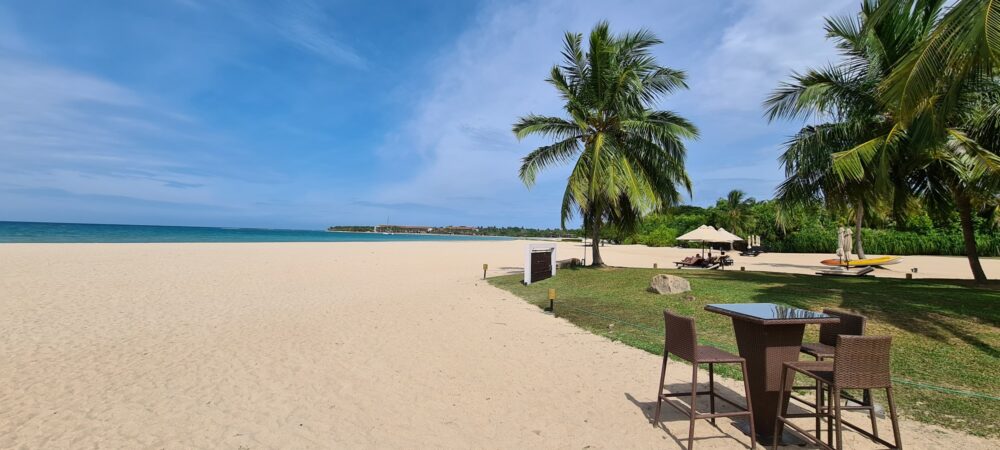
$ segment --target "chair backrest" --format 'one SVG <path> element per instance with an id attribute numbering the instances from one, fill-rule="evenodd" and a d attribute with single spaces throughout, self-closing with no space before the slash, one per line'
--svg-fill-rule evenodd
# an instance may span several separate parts
<path id="1" fill-rule="evenodd" d="M 674 314 L 664 309 L 665 337 L 665 352 L 668 352 L 688 361 L 694 361 L 696 357 L 697 340 L 694 319 Z"/>
<path id="2" fill-rule="evenodd" d="M 867 319 L 863 316 L 833 309 L 824 309 L 823 313 L 840 318 L 840 323 L 829 323 L 821 324 L 820 331 L 819 341 L 824 344 L 833 346 L 837 346 L 837 337 L 840 335 L 848 335 L 859 336 L 864 334 Z"/>
<path id="3" fill-rule="evenodd" d="M 841 388 L 879 388 L 891 386 L 890 352 L 891 346 L 891 336 L 858 336 L 840 335 L 836 347 L 834 365 L 834 383 Z"/>

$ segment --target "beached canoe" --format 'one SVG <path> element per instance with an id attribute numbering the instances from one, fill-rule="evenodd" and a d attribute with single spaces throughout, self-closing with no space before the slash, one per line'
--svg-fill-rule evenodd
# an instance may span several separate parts
<path id="1" fill-rule="evenodd" d="M 891 256 L 883 256 L 883 257 L 846 261 L 846 262 L 839 259 L 829 259 L 821 261 L 821 264 L 829 266 L 856 267 L 878 266 L 896 264 L 901 262 L 901 257 Z"/>

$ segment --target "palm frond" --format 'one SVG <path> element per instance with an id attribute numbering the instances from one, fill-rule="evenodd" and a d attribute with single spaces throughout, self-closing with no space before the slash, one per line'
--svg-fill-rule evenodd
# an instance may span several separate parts
<path id="1" fill-rule="evenodd" d="M 580 146 L 578 138 L 569 138 L 551 145 L 540 147 L 530 153 L 522 159 L 522 164 L 519 173 L 519 177 L 526 186 L 531 187 L 534 183 L 538 172 L 549 166 L 559 163 L 564 163 L 570 161 L 579 152 Z"/>

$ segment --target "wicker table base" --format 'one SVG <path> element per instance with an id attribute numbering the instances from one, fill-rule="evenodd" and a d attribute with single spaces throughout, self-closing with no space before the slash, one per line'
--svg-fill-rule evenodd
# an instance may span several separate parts
<path id="1" fill-rule="evenodd" d="M 781 371 L 784 362 L 798 360 L 805 324 L 766 325 L 733 317 L 733 325 L 740 355 L 746 359 L 755 425 L 758 435 L 758 442 L 765 445 L 770 445 L 774 438 L 773 434 L 779 398 Z M 790 379 L 784 389 L 790 389 L 792 384 Z"/>

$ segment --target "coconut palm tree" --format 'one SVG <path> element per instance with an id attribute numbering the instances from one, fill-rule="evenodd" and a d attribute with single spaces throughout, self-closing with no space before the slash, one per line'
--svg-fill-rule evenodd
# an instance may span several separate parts
<path id="1" fill-rule="evenodd" d="M 750 209 L 756 201 L 751 197 L 747 197 L 744 191 L 736 189 L 730 191 L 724 199 L 720 199 L 717 204 L 717 208 L 722 215 L 719 219 L 720 225 L 727 229 L 728 231 L 737 235 L 742 236 L 753 228 L 753 224 L 747 222 L 752 220 Z"/>
<path id="2" fill-rule="evenodd" d="M 928 204 L 939 209 L 956 209 L 960 215 L 967 256 L 976 282 L 986 282 L 986 277 L 978 258 L 973 217 L 979 210 L 995 206 L 998 193 L 994 181 L 1000 171 L 999 149 L 989 130 L 981 126 L 1000 116 L 996 106 L 996 70 L 1000 59 L 1000 2 L 985 0 L 960 0 L 941 17 L 927 35 L 902 58 L 879 84 L 881 102 L 894 122 L 891 131 L 834 155 L 834 171 L 847 180 L 888 179 L 904 183 L 907 188 L 896 191 L 921 195 Z M 919 10 L 921 2 L 917 0 L 882 1 L 872 14 L 879 21 L 902 10 Z"/>
<path id="3" fill-rule="evenodd" d="M 957 99 L 962 96 L 961 88 L 970 79 L 992 78 L 1000 64 L 1000 0 L 959 0 L 947 11 L 927 38 L 899 64 L 885 84 L 888 96 L 897 102 L 897 112 L 901 121 L 907 124 L 930 107 L 940 110 L 946 118 L 958 104 Z M 891 5 L 883 5 L 881 10 L 889 10 Z M 896 1 L 904 5 L 914 1 Z M 943 129 L 944 124 L 938 120 L 937 125 Z"/>
<path id="4" fill-rule="evenodd" d="M 554 66 L 547 81 L 557 89 L 564 103 L 566 118 L 530 114 L 519 119 L 512 129 L 518 139 L 538 135 L 555 141 L 531 152 L 523 158 L 519 176 L 526 186 L 531 187 L 540 171 L 553 165 L 573 163 L 564 193 L 561 214 L 562 227 L 579 211 L 585 228 L 594 239 L 593 266 L 602 266 L 599 243 L 601 226 L 611 223 L 623 229 L 633 227 L 645 213 L 680 202 L 682 190 L 691 193 L 691 183 L 685 169 L 685 139 L 695 139 L 698 133 L 696 127 L 687 120 L 673 112 L 656 110 L 651 107 L 663 96 L 686 87 L 684 72 L 658 65 L 649 49 L 662 42 L 646 30 L 618 35 L 612 35 L 606 22 L 601 22 L 594 27 L 589 36 L 588 49 L 584 50 L 582 34 L 566 33 L 562 65 Z"/>
<path id="5" fill-rule="evenodd" d="M 991 80 L 987 82 L 966 80 L 966 85 L 960 89 L 961 95 L 947 118 L 938 107 L 914 117 L 909 133 L 916 136 L 907 152 L 896 157 L 897 165 L 908 168 L 907 181 L 913 192 L 921 196 L 929 207 L 941 213 L 958 211 L 966 253 L 974 279 L 978 282 L 988 281 L 979 259 L 975 233 L 974 217 L 980 213 L 996 209 L 1000 203 L 1000 157 L 995 150 L 1000 147 L 1000 83 Z M 946 126 L 942 130 L 929 124 L 930 120 L 941 120 Z"/>
<path id="6" fill-rule="evenodd" d="M 859 15 L 827 18 L 825 26 L 828 38 L 833 39 L 843 58 L 838 64 L 794 74 L 791 82 L 782 83 L 764 103 L 769 121 L 780 119 L 821 119 L 825 122 L 804 127 L 788 141 L 780 160 L 785 169 L 786 179 L 777 189 L 777 199 L 786 208 L 820 199 L 832 210 L 852 215 L 855 231 L 855 253 L 864 259 L 862 228 L 866 213 L 893 202 L 898 208 L 906 202 L 905 190 L 895 189 L 901 178 L 887 160 L 863 160 L 868 165 L 881 164 L 886 176 L 876 177 L 874 171 L 864 171 L 859 166 L 852 177 L 844 176 L 833 163 L 834 156 L 849 150 L 869 147 L 877 143 L 888 147 L 886 137 L 895 131 L 895 117 L 882 101 L 880 87 L 895 65 L 920 44 L 932 28 L 941 6 L 942 0 L 903 2 L 892 0 L 863 0 Z M 841 163 L 841 170 L 853 169 L 863 161 L 846 158 Z M 895 148 L 906 144 L 903 139 L 890 142 Z"/>

